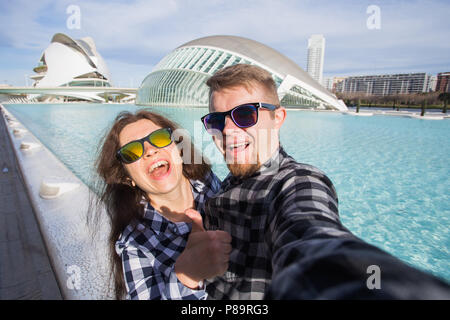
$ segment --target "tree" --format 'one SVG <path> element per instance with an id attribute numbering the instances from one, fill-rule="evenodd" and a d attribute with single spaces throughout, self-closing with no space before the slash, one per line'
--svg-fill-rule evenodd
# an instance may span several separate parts
<path id="1" fill-rule="evenodd" d="M 371 106 L 372 108 L 372 105 L 374 102 L 375 101 L 374 96 L 370 95 L 369 94 L 366 98 L 366 100 L 368 104 L 369 109 Z"/>
<path id="2" fill-rule="evenodd" d="M 392 100 L 393 104 L 393 109 L 397 109 L 398 112 L 399 110 L 399 103 L 398 99 L 399 101 L 399 96 L 396 94 L 392 94 L 390 97 L 389 95 L 389 99 Z"/>
<path id="3" fill-rule="evenodd" d="M 427 101 L 425 97 L 424 98 L 421 103 L 421 116 L 424 116 L 426 111 L 427 105 Z"/>
<path id="4" fill-rule="evenodd" d="M 443 106 L 442 113 L 447 113 L 447 110 L 448 102 L 450 99 L 450 94 L 449 92 L 445 92 L 440 94 L 439 93 L 438 100 L 443 101 Z"/>

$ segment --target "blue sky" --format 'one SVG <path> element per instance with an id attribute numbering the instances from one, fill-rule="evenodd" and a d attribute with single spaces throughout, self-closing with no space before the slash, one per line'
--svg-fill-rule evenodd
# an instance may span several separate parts
<path id="1" fill-rule="evenodd" d="M 243 36 L 263 43 L 279 51 L 294 61 L 302 68 L 306 68 L 307 39 L 311 34 L 322 33 L 326 39 L 324 76 L 421 72 L 433 74 L 450 70 L 450 1 L 413 0 L 409 1 L 350 1 L 299 1 L 280 0 L 276 1 L 194 0 L 127 1 L 111 0 L 106 1 L 0 0 L 0 83 L 23 85 L 35 66 L 43 50 L 48 46 L 53 35 L 59 32 L 64 33 L 76 39 L 88 36 L 93 38 L 111 73 L 113 84 L 121 86 L 138 86 L 143 79 L 162 58 L 172 50 L 186 42 L 204 36 L 221 34 Z M 69 29 L 66 23 L 70 15 L 65 12 L 71 4 L 80 7 L 80 29 Z M 369 29 L 366 24 L 370 16 L 366 11 L 371 4 L 380 7 L 380 29 Z"/>

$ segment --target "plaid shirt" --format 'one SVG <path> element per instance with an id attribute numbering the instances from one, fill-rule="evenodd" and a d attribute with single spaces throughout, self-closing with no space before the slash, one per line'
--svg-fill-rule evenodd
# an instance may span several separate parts
<path id="1" fill-rule="evenodd" d="M 175 262 L 185 247 L 193 224 L 182 222 L 175 223 L 166 219 L 146 201 L 143 221 L 134 221 L 127 226 L 116 243 L 116 252 L 122 259 L 123 268 L 127 292 L 126 299 L 146 300 L 151 299 L 181 299 L 202 300 L 206 299 L 207 295 L 204 289 L 194 290 L 184 286 L 178 279 L 174 271 Z M 220 180 L 211 172 L 206 178 L 205 182 L 190 179 L 196 210 L 203 214 L 204 201 L 219 190 Z"/>
<path id="2" fill-rule="evenodd" d="M 340 224 L 338 214 L 338 201 L 336 193 L 331 181 L 317 168 L 304 164 L 300 164 L 290 157 L 280 148 L 256 173 L 249 177 L 242 179 L 228 175 L 222 184 L 221 193 L 205 202 L 205 225 L 207 229 L 219 229 L 229 232 L 232 237 L 232 245 L 233 249 L 230 256 L 229 268 L 225 275 L 206 281 L 209 298 L 216 299 L 262 299 L 270 284 L 274 268 L 285 263 L 283 253 L 276 251 L 285 244 L 277 242 L 282 232 L 288 229 L 289 222 L 302 219 L 311 226 L 320 221 L 328 221 L 332 226 L 331 232 L 338 234 L 344 234 L 348 231 Z M 279 258 L 273 260 L 274 254 Z M 291 241 L 288 237 L 283 241 Z"/>
<path id="3" fill-rule="evenodd" d="M 232 249 L 228 270 L 225 275 L 207 281 L 206 290 L 210 299 L 353 299 L 357 298 L 406 299 L 450 299 L 450 287 L 443 281 L 409 266 L 384 251 L 373 246 L 356 237 L 341 224 L 338 214 L 338 197 L 330 179 L 318 169 L 309 165 L 297 163 L 280 148 L 256 173 L 243 180 L 230 175 L 223 181 L 221 193 L 208 200 L 205 205 L 205 224 L 207 228 L 225 230 L 232 235 Z M 370 281 L 373 270 L 368 267 L 378 267 L 381 273 L 381 289 L 374 290 Z"/>

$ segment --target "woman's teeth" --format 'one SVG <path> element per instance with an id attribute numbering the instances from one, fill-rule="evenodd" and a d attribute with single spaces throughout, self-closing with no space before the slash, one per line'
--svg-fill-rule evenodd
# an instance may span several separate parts
<path id="1" fill-rule="evenodd" d="M 164 160 L 160 160 L 162 161 L 159 161 L 153 164 L 149 169 L 149 173 L 151 173 L 157 168 L 161 166 L 168 165 L 168 162 Z"/>

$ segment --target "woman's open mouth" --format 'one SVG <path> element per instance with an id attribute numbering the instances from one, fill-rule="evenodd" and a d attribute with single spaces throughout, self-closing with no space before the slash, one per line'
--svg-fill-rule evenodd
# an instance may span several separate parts
<path id="1" fill-rule="evenodd" d="M 164 178 L 170 173 L 171 169 L 171 167 L 168 161 L 164 160 L 158 160 L 153 163 L 150 166 L 148 170 L 149 177 L 155 180 L 160 180 Z"/>

